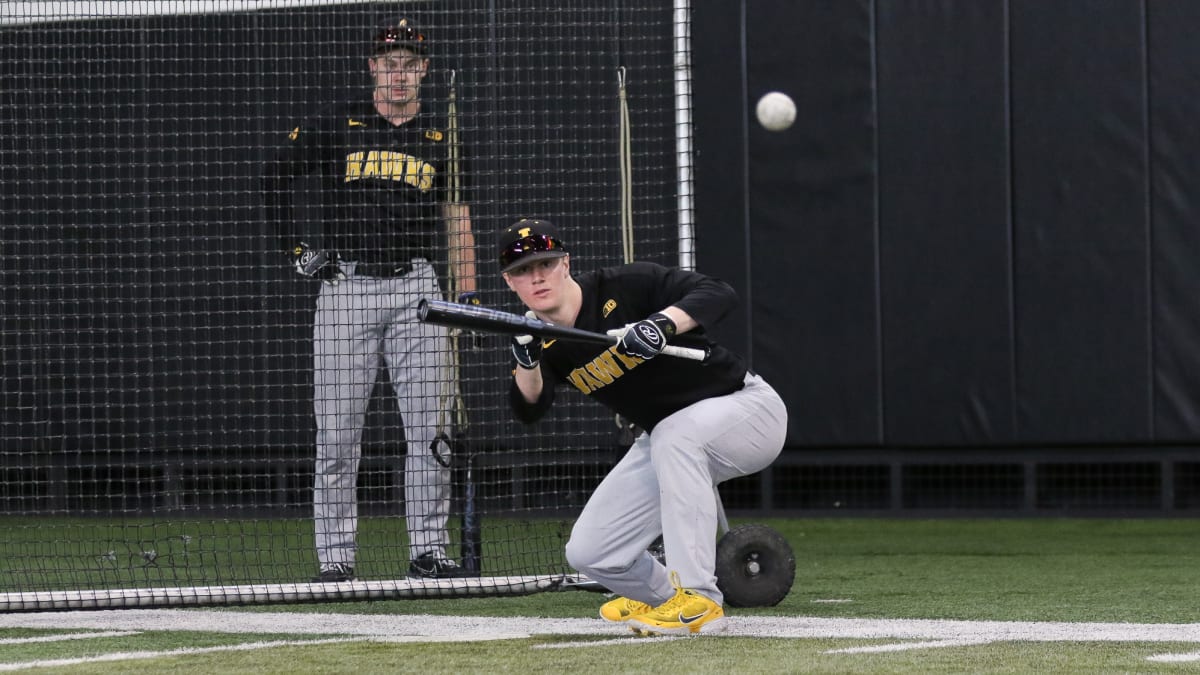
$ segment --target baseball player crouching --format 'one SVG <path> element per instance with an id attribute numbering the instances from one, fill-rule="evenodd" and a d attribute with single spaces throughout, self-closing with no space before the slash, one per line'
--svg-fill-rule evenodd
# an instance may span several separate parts
<path id="1" fill-rule="evenodd" d="M 612 346 L 518 336 L 510 344 L 516 363 L 509 397 L 517 419 L 532 424 L 553 404 L 556 386 L 562 384 L 588 395 L 645 430 L 597 487 L 575 524 L 565 549 L 568 563 L 619 596 L 600 607 L 600 617 L 643 634 L 700 634 L 721 631 L 726 620 L 714 570 L 719 506 L 714 487 L 723 481 L 761 471 L 778 456 L 786 439 L 787 407 L 769 383 L 749 370 L 743 357 L 707 339 L 704 332 L 737 305 L 736 292 L 725 282 L 697 273 L 640 261 L 572 276 L 570 256 L 556 227 L 545 220 L 522 219 L 500 234 L 499 263 L 506 283 L 539 320 L 601 333 L 622 329 L 619 343 Z M 659 354 L 668 342 L 711 350 L 705 363 Z M 664 543 L 665 565 L 646 549 L 661 534 Z"/>

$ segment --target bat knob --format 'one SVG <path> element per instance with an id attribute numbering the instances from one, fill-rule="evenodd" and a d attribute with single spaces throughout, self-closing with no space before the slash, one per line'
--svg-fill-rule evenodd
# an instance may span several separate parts
<path id="1" fill-rule="evenodd" d="M 421 299 L 418 304 L 417 313 L 418 311 L 418 316 L 421 321 L 425 321 L 427 318 L 429 310 L 429 303 L 427 299 Z"/>

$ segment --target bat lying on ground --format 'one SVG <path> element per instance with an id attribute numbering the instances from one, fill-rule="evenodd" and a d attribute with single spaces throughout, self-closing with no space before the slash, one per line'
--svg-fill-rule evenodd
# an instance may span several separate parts
<path id="1" fill-rule="evenodd" d="M 618 336 L 551 324 L 537 319 L 489 308 L 436 300 L 421 299 L 418 308 L 419 319 L 428 323 L 492 333 L 515 335 L 527 334 L 543 338 L 571 340 L 599 344 L 614 345 L 620 340 Z M 673 357 L 704 361 L 709 355 L 708 350 L 667 344 L 662 353 Z"/>

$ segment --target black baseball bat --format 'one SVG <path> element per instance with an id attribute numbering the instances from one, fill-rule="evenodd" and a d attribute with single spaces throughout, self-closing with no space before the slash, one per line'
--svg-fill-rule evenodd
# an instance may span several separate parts
<path id="1" fill-rule="evenodd" d="M 476 505 L 476 488 L 474 476 L 474 453 L 467 452 L 465 458 L 465 466 L 463 508 L 461 527 L 461 553 L 463 569 L 477 576 L 481 573 L 481 562 L 482 546 L 480 520 Z"/>
<path id="2" fill-rule="evenodd" d="M 485 332 L 515 335 L 526 334 L 544 338 L 571 340 L 590 343 L 611 345 L 619 341 L 617 336 L 547 323 L 538 319 L 484 307 L 437 300 L 422 299 L 418 306 L 418 316 L 423 321 L 436 324 Z M 662 352 L 671 356 L 702 361 L 708 357 L 708 350 L 669 345 Z"/>

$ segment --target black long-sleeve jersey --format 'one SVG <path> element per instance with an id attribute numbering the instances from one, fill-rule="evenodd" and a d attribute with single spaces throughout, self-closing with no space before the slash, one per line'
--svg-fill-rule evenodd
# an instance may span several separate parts
<path id="1" fill-rule="evenodd" d="M 317 249 L 338 251 L 343 259 L 387 263 L 404 263 L 417 256 L 432 260 L 444 247 L 445 232 L 439 206 L 448 196 L 449 135 L 444 120 L 423 105 L 417 117 L 396 127 L 378 113 L 370 99 L 325 107 L 290 133 L 288 142 L 266 166 L 261 179 L 267 215 L 287 252 L 303 238 L 292 215 L 294 179 L 318 172 L 323 232 L 308 244 Z"/>
<path id="2" fill-rule="evenodd" d="M 704 331 L 725 316 L 737 303 L 736 293 L 727 283 L 705 275 L 644 262 L 638 262 L 582 274 L 575 278 L 582 290 L 582 305 L 574 327 L 602 333 L 638 321 L 671 305 L 684 310 L 701 325 L 672 339 L 671 344 L 710 349 L 712 353 L 705 363 L 662 355 L 649 360 L 621 355 L 612 347 L 562 340 L 544 340 L 540 365 L 544 385 L 541 395 L 534 404 L 526 401 L 513 381 L 509 396 L 517 418 L 528 424 L 542 417 L 554 401 L 556 385 L 565 383 L 649 431 L 664 418 L 696 402 L 740 390 L 748 368 L 744 358 L 709 339 Z"/>

